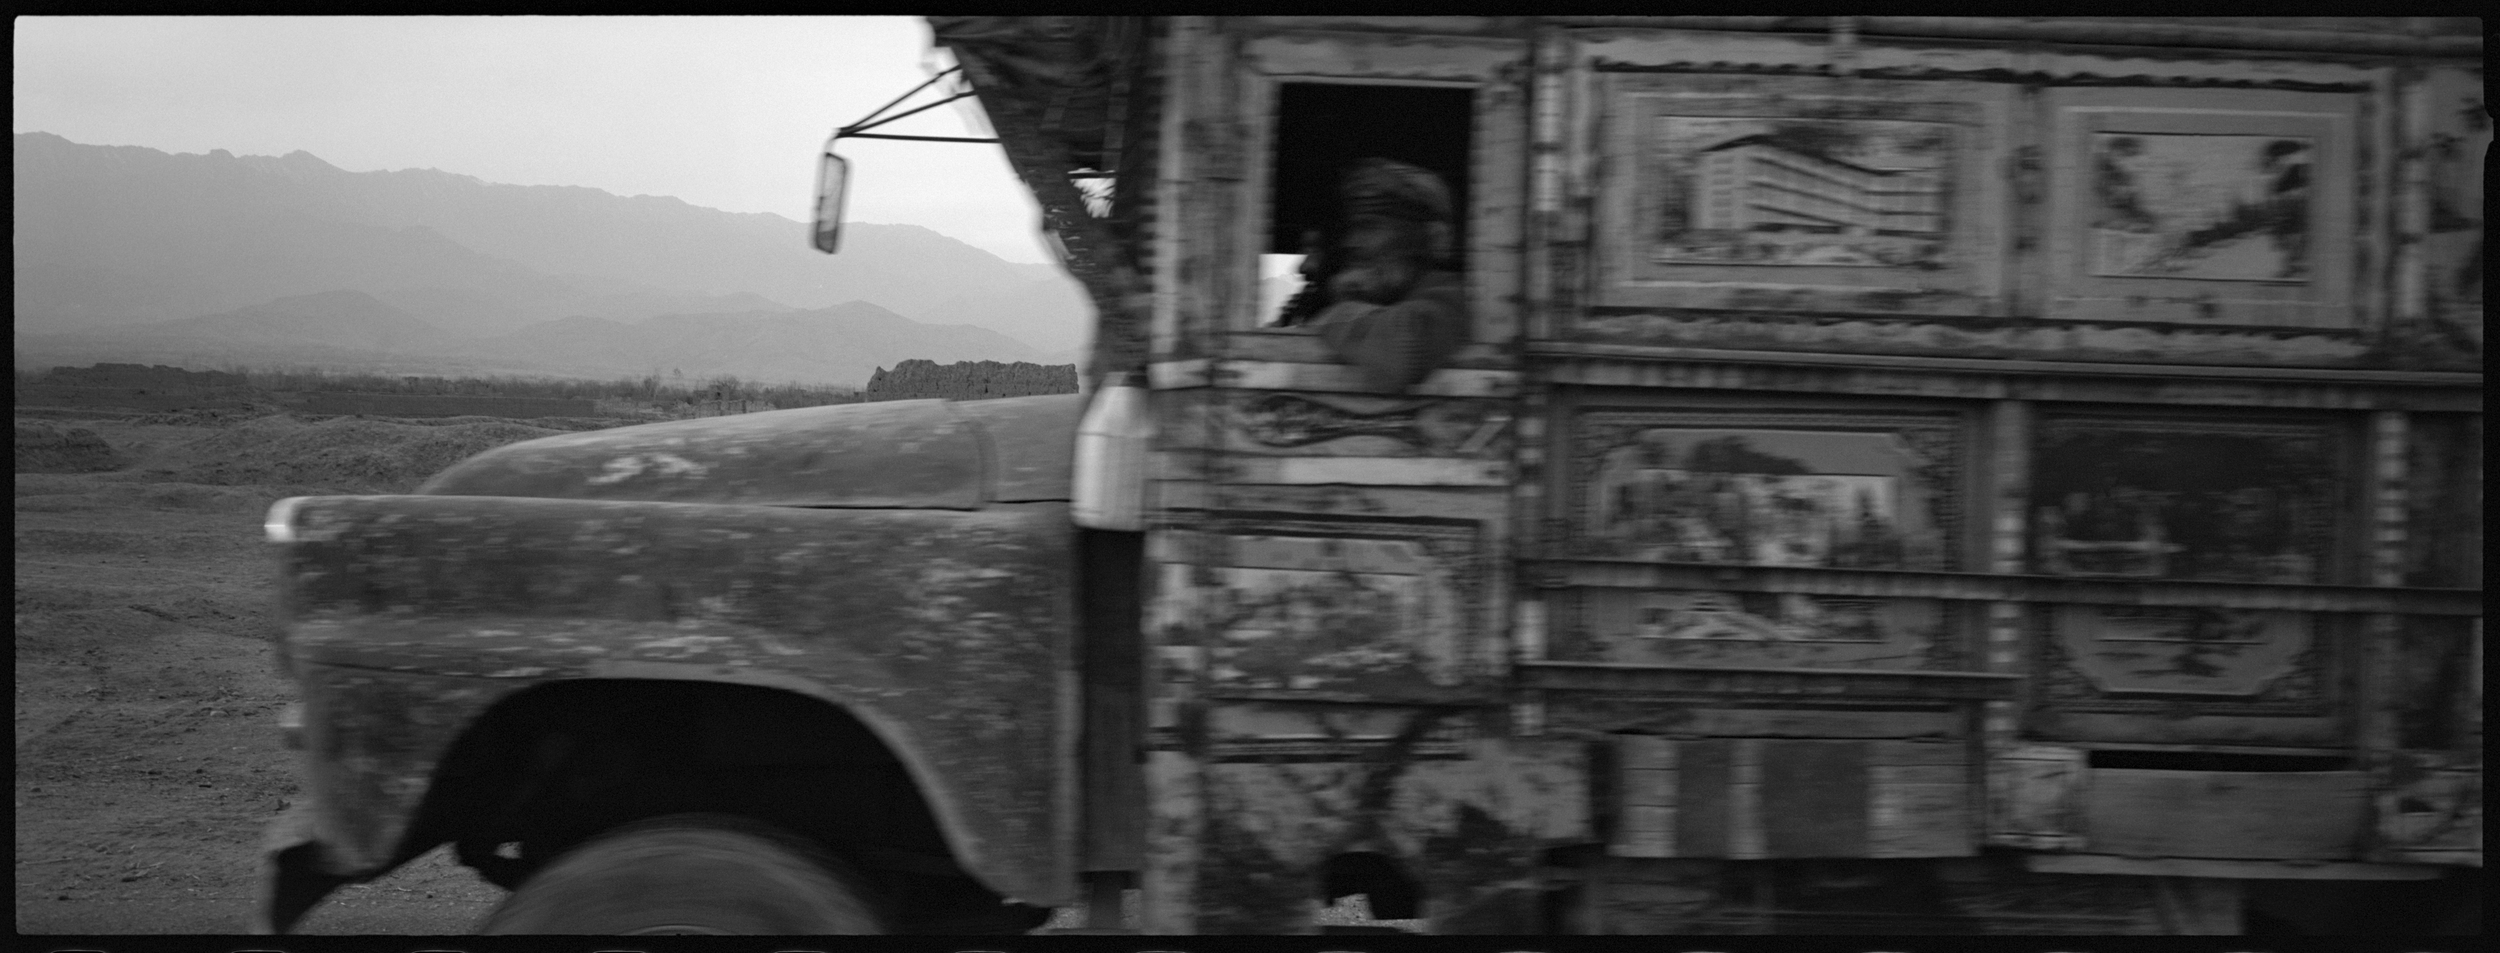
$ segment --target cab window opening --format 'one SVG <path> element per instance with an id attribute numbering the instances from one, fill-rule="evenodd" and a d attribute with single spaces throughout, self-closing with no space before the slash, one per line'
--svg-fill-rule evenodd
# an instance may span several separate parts
<path id="1" fill-rule="evenodd" d="M 1469 179 L 1474 91 L 1464 88 L 1289 82 L 1278 85 L 1267 222 L 1258 271 L 1258 326 L 1269 327 L 1302 324 L 1309 315 L 1288 316 L 1284 309 L 1316 279 L 1326 279 L 1328 252 L 1341 239 L 1345 214 L 1341 188 L 1346 173 L 1364 160 L 1389 159 L 1434 173 L 1448 189 L 1451 210 L 1448 260 L 1438 267 L 1463 273 L 1471 192 Z"/>

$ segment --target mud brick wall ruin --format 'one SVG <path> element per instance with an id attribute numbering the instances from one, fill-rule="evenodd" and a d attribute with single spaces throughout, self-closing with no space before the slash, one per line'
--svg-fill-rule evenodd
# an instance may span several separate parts
<path id="1" fill-rule="evenodd" d="M 1076 365 L 1040 365 L 1027 362 L 1004 363 L 992 361 L 964 362 L 942 365 L 923 359 L 901 361 L 893 369 L 877 368 L 861 396 L 867 401 L 935 398 L 965 400 L 1071 393 L 1079 391 Z"/>
<path id="2" fill-rule="evenodd" d="M 164 393 L 243 388 L 249 385 L 243 374 L 217 371 L 191 371 L 169 366 L 114 363 L 101 363 L 86 368 L 55 367 L 38 386 L 125 388 Z"/>

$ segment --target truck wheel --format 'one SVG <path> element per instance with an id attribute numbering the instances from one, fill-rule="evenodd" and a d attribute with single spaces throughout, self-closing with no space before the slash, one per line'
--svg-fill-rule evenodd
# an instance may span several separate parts
<path id="1" fill-rule="evenodd" d="M 847 876 L 799 838 L 764 824 L 726 815 L 682 814 L 650 819 L 618 827 L 560 856 L 528 879 L 478 926 L 483 934 L 871 934 L 883 932 L 873 906 Z"/>

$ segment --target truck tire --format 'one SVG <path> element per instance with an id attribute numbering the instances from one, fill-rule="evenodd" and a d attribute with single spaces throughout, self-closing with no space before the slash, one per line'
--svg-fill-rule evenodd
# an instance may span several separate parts
<path id="1" fill-rule="evenodd" d="M 533 875 L 478 925 L 482 934 L 808 934 L 858 935 L 884 932 L 873 904 L 845 871 L 797 837 L 762 823 L 726 815 L 678 814 L 631 823 L 602 834 L 559 857 Z"/>

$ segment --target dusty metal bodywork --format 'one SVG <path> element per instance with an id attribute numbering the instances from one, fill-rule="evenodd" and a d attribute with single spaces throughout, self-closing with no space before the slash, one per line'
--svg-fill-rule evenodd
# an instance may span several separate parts
<path id="1" fill-rule="evenodd" d="M 670 422 L 549 437 L 498 448 L 451 467 L 418 488 L 418 494 L 825 507 L 899 507 L 973 509 L 992 501 L 1067 500 L 1070 450 L 1082 398 L 1074 394 L 960 403 L 938 400 L 887 401 Z"/>
<path id="2" fill-rule="evenodd" d="M 1001 895 L 1039 905 L 1065 900 L 1069 827 L 1061 818 L 1072 743 L 1067 700 L 1074 589 L 1063 449 L 1072 445 L 1074 398 L 1000 399 L 965 414 L 938 400 L 820 408 L 557 437 L 506 447 L 451 468 L 413 496 L 306 498 L 283 509 L 284 658 L 303 691 L 309 807 L 271 830 L 277 894 L 375 877 L 431 847 L 409 837 L 445 752 L 499 700 L 531 686 L 576 679 L 680 679 L 773 687 L 832 703 L 864 723 L 909 768 L 962 867 Z"/>

